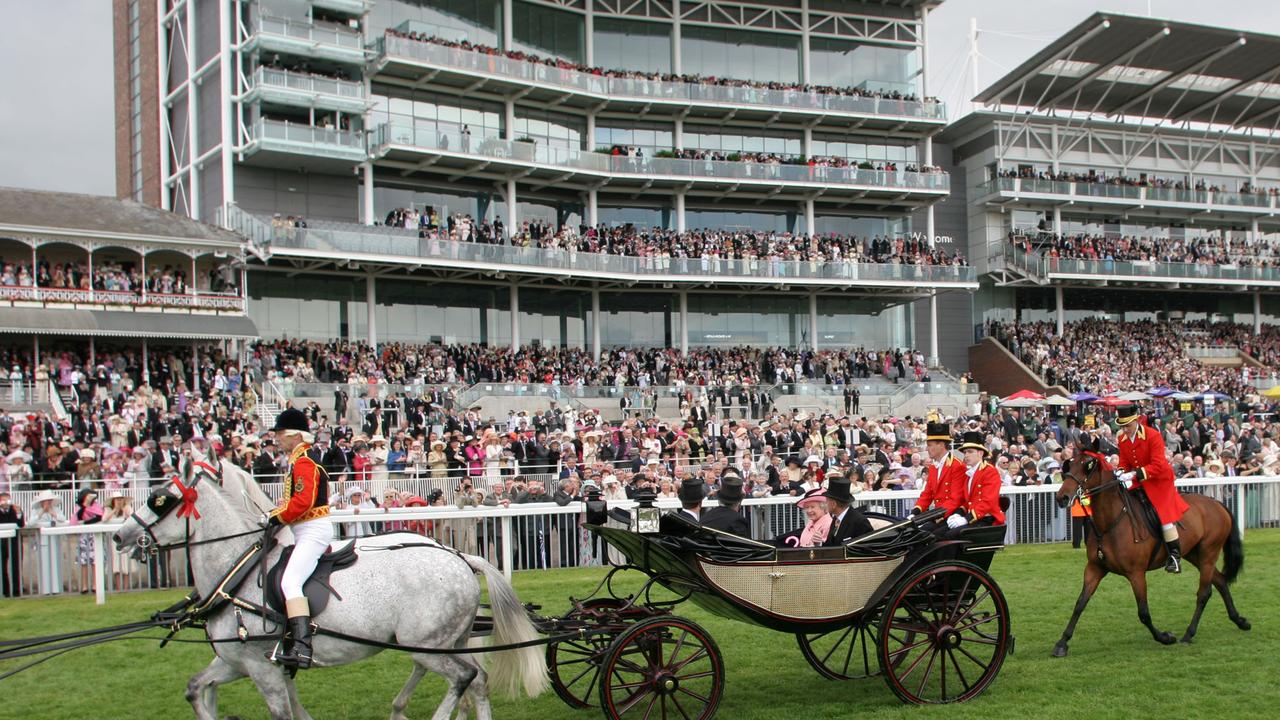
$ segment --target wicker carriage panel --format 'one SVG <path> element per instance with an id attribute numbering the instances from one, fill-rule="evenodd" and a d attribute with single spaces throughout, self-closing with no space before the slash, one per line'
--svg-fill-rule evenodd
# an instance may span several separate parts
<path id="1" fill-rule="evenodd" d="M 734 599 L 789 619 L 812 620 L 844 616 L 861 610 L 874 591 L 902 562 L 902 557 L 869 561 L 802 564 L 717 564 L 699 560 L 700 565 L 708 580 L 721 592 Z"/>

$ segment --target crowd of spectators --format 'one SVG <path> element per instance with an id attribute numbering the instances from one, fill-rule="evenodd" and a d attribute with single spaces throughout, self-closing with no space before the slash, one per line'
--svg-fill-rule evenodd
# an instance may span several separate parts
<path id="1" fill-rule="evenodd" d="M 188 272 L 180 267 L 168 264 L 150 266 L 143 278 L 140 263 L 113 261 L 95 262 L 90 273 L 89 263 L 72 261 L 53 262 L 40 258 L 32 274 L 30 261 L 0 261 L 0 287 L 29 287 L 36 286 L 53 290 L 57 289 L 132 293 L 140 296 L 145 286 L 146 292 L 154 294 L 183 294 L 190 291 Z M 206 279 L 209 290 L 216 293 L 235 292 L 239 284 L 238 274 L 228 263 L 212 267 L 207 273 Z"/>
<path id="2" fill-rule="evenodd" d="M 724 87 L 748 88 L 814 94 L 899 100 L 909 102 L 920 101 L 917 95 L 893 90 L 881 91 L 855 86 L 836 86 L 726 78 L 687 73 L 678 74 L 602 68 L 589 66 L 559 58 L 546 58 L 520 50 L 506 50 L 466 40 L 451 40 L 420 32 L 404 32 L 388 28 L 387 35 L 396 37 L 542 65 L 607 78 L 642 80 Z M 936 102 L 935 98 L 926 98 L 926 102 Z"/>
<path id="3" fill-rule="evenodd" d="M 1280 329 L 1267 325 L 1262 333 L 1254 334 L 1251 326 L 1235 323 L 1120 321 L 1092 318 L 1065 323 L 1063 334 L 1057 335 L 1055 322 L 988 323 L 987 332 L 1017 356 L 1049 385 L 1061 385 L 1071 392 L 1088 392 L 1101 395 L 1114 392 L 1142 391 L 1163 386 L 1191 393 L 1214 392 L 1242 398 L 1257 392 L 1249 380 L 1260 372 L 1246 364 L 1236 367 L 1203 364 L 1187 353 L 1188 346 L 1236 348 L 1274 369 L 1280 356 Z"/>
<path id="4" fill-rule="evenodd" d="M 1145 174 L 1135 177 L 1112 173 L 1101 172 L 1095 169 L 1083 170 L 1062 170 L 1055 172 L 1048 170 L 1038 170 L 1030 166 L 1024 166 L 1014 169 L 1000 169 L 996 175 L 1003 178 L 1016 178 L 1066 182 L 1137 187 L 1145 187 L 1216 192 L 1233 192 L 1264 196 L 1280 196 L 1280 188 L 1269 188 L 1253 185 L 1247 181 L 1242 181 L 1237 189 L 1233 190 L 1215 183 L 1208 183 L 1201 177 L 1190 183 L 1186 178 L 1161 178 Z"/>
<path id="5" fill-rule="evenodd" d="M 1095 260 L 1129 262 L 1158 262 L 1206 265 L 1231 265 L 1241 267 L 1280 267 L 1280 248 L 1267 241 L 1248 242 L 1244 239 L 1218 235 L 1183 238 L 1140 236 L 1113 234 L 1082 234 L 1059 235 L 1042 231 L 1033 235 L 1010 232 L 1009 239 L 1014 246 L 1027 253 L 1036 253 L 1051 259 Z"/>

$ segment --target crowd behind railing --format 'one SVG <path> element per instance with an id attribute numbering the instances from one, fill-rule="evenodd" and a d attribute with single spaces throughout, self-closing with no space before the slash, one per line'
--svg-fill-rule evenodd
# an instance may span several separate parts
<path id="1" fill-rule="evenodd" d="M 72 261 L 54 262 L 42 259 L 36 263 L 34 275 L 30 261 L 0 261 L 0 288 L 37 288 L 50 290 L 93 291 L 108 293 L 123 293 L 139 296 L 144 292 L 157 295 L 180 295 L 190 292 L 188 272 L 178 267 L 167 264 L 149 267 L 144 279 L 139 263 L 114 261 L 94 262 L 91 273 L 89 263 Z M 208 293 L 237 294 L 240 276 L 230 265 L 224 264 L 210 268 L 204 278 Z"/>
<path id="2" fill-rule="evenodd" d="M 1280 248 L 1265 239 L 1252 242 L 1243 239 L 1217 235 L 1188 238 L 1083 233 L 1058 235 L 1042 230 L 1034 235 L 1011 231 L 1009 238 L 1010 244 L 1026 253 L 1036 253 L 1053 261 L 1055 259 L 1130 262 L 1153 262 L 1246 267 L 1280 267 Z"/>
<path id="3" fill-rule="evenodd" d="M 1191 190 L 1213 192 L 1226 192 L 1264 196 L 1280 196 L 1280 188 L 1255 185 L 1246 180 L 1241 181 L 1236 189 L 1231 189 L 1214 182 L 1206 182 L 1204 178 L 1197 178 L 1192 182 L 1185 178 L 1163 178 L 1145 174 L 1138 177 L 1100 171 L 1095 169 L 1081 170 L 1063 170 L 1056 172 L 1049 170 L 1038 170 L 1030 166 L 1024 166 L 1014 169 L 1002 169 L 997 172 L 998 177 L 1092 184 L 1137 187 L 1164 188 L 1176 190 Z"/>
<path id="4" fill-rule="evenodd" d="M 1053 321 L 1008 323 L 990 322 L 986 333 L 1009 349 L 1049 385 L 1061 385 L 1069 391 L 1101 394 L 1165 387 L 1195 393 L 1209 391 L 1242 398 L 1256 391 L 1250 380 L 1263 372 L 1245 362 L 1238 367 L 1204 364 L 1186 351 L 1187 346 L 1234 348 L 1274 370 L 1280 362 L 1280 327 L 1265 324 L 1259 334 L 1249 324 L 1220 322 L 1123 321 L 1092 318 L 1065 323 L 1063 333 L 1058 335 Z"/>

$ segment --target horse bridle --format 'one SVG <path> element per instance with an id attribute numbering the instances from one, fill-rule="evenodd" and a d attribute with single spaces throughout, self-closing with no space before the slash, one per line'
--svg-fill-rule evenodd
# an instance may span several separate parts
<path id="1" fill-rule="evenodd" d="M 1085 462 L 1085 470 L 1086 477 L 1084 481 L 1068 473 L 1077 484 L 1077 488 L 1073 498 L 1073 502 L 1079 502 L 1085 511 L 1085 517 L 1094 530 L 1100 537 L 1104 534 L 1097 532 L 1097 527 L 1093 520 L 1093 513 L 1089 506 L 1088 499 L 1114 487 L 1119 487 L 1124 490 L 1124 483 L 1117 478 L 1102 483 L 1092 488 L 1086 487 L 1088 475 L 1092 471 L 1089 464 L 1102 465 L 1104 471 L 1108 469 L 1107 464 L 1099 453 L 1085 451 L 1088 458 Z M 1132 515 L 1129 492 L 1121 492 L 1121 499 L 1124 513 Z M 1133 521 L 1135 542 L 1138 542 L 1137 521 Z M 1118 522 L 1108 529 L 1107 533 L 1119 526 Z"/>
<path id="2" fill-rule="evenodd" d="M 135 510 L 130 516 L 143 531 L 136 540 L 136 545 L 143 554 L 156 557 L 160 552 L 181 548 L 188 549 L 195 546 L 214 543 L 245 536 L 262 534 L 260 529 L 202 540 L 191 540 L 191 515 L 186 516 L 184 537 L 183 541 L 167 544 L 161 544 L 152 529 L 185 502 L 184 497 L 175 497 L 168 492 L 166 487 L 161 487 L 152 492 L 145 504 L 155 518 L 153 522 L 147 522 Z M 197 471 L 192 474 L 191 484 L 184 487 L 176 476 L 170 479 L 170 484 L 177 485 L 180 492 L 193 491 L 204 476 L 215 477 L 217 470 L 206 463 L 196 461 L 194 465 Z"/>

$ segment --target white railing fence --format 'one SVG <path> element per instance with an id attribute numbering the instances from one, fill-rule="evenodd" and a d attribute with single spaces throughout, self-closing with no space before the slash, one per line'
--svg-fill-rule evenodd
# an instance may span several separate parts
<path id="1" fill-rule="evenodd" d="M 577 501 L 563 506 L 544 502 L 506 506 L 397 508 L 356 511 L 349 509 L 334 510 L 330 516 L 341 537 L 358 537 L 385 531 L 405 531 L 431 537 L 466 552 L 482 555 L 505 572 L 604 565 L 609 561 L 605 547 L 579 526 L 585 506 Z M 121 524 L 99 524 L 18 528 L 0 524 L 0 546 L 6 595 L 31 596 L 93 592 L 101 605 L 114 592 L 187 585 L 185 558 L 180 550 L 162 554 L 143 564 L 115 551 L 109 538 Z M 1070 511 L 1058 507 L 1054 497 L 1059 485 L 1004 487 L 1001 492 L 1010 498 L 1006 540 L 1007 544 L 1037 544 L 1070 540 Z M 1280 527 L 1280 477 L 1236 478 L 1178 480 L 1184 492 L 1200 492 L 1226 503 L 1243 529 Z M 746 499 L 743 504 L 755 538 L 765 540 L 802 526 L 803 518 L 789 495 Z M 905 516 L 913 506 L 919 491 L 867 491 L 855 496 L 861 508 Z M 659 507 L 674 509 L 679 504 L 673 499 L 658 500 Z M 631 501 L 617 501 L 612 506 L 632 507 Z"/>

